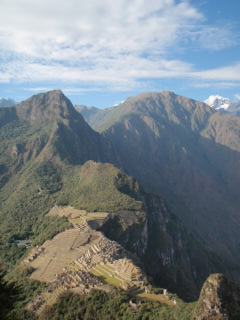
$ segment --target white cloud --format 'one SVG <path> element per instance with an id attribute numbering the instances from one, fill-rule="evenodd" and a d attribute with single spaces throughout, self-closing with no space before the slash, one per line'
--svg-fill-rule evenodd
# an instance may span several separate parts
<path id="1" fill-rule="evenodd" d="M 234 44 L 230 27 L 222 28 L 219 33 L 215 27 L 203 26 L 204 17 L 189 1 L 161 0 L 114 0 L 90 0 L 86 1 L 68 0 L 47 0 L 1 0 L 0 5 L 0 83 L 38 83 L 42 82 L 53 83 L 90 85 L 97 89 L 105 86 L 114 90 L 123 91 L 144 86 L 138 82 L 144 79 L 175 78 L 195 78 L 201 80 L 206 79 L 211 82 L 217 80 L 240 81 L 240 65 L 212 70 L 197 72 L 192 64 L 173 58 L 172 51 L 176 51 L 186 43 L 191 43 L 208 49 L 215 50 L 221 49 L 221 45 L 230 46 Z"/>
<path id="2" fill-rule="evenodd" d="M 56 89 L 53 87 L 24 87 L 22 88 L 24 91 L 33 92 L 46 92 Z"/>
<path id="3" fill-rule="evenodd" d="M 151 49 L 155 52 L 160 52 L 174 42 L 178 41 L 178 35 L 184 28 L 189 29 L 189 22 L 201 20 L 201 14 L 186 2 L 178 4 L 170 0 L 134 0 L 130 1 L 124 0 L 105 0 L 100 2 L 96 0 L 80 1 L 73 0 L 65 1 L 57 1 L 37 0 L 30 2 L 26 0 L 2 0 L 0 13 L 1 27 L 1 38 L 6 49 L 31 56 L 43 58 L 43 53 L 47 58 L 60 57 L 61 53 L 75 56 L 76 51 L 82 57 L 102 52 L 112 54 L 140 52 Z"/>
<path id="4" fill-rule="evenodd" d="M 210 97 L 204 101 L 205 103 L 211 106 L 215 101 L 217 99 L 222 99 L 223 97 L 219 95 L 210 95 L 212 96 L 208 96 Z"/>
<path id="5" fill-rule="evenodd" d="M 63 83 L 72 83 L 70 84 L 78 83 L 104 86 L 110 88 L 115 88 L 116 90 L 125 91 L 139 86 L 138 80 L 165 78 L 177 78 L 185 74 L 187 76 L 190 71 L 191 73 L 191 65 L 175 60 L 171 61 L 163 60 L 154 60 L 128 56 L 127 57 L 119 56 L 114 59 L 104 58 L 100 58 L 87 68 L 85 67 L 78 69 L 71 65 L 60 64 L 56 63 L 51 63 L 44 65 L 40 63 L 23 61 L 9 62 L 6 68 L 6 74 L 8 75 L 8 79 L 20 83 L 30 82 L 33 83 L 39 82 L 40 83 L 47 82 L 54 83 L 58 78 L 58 82 Z"/>
<path id="6" fill-rule="evenodd" d="M 217 90 L 224 89 L 233 89 L 237 87 L 239 87 L 240 83 L 236 81 L 237 82 L 230 82 L 232 81 L 226 82 L 222 81 L 218 82 L 214 81 L 210 81 L 202 80 L 202 82 L 194 82 L 192 83 L 192 87 L 197 88 L 212 88 Z"/>
<path id="7" fill-rule="evenodd" d="M 237 63 L 233 65 L 222 67 L 199 72 L 196 73 L 196 78 L 207 80 L 211 80 L 216 81 L 214 80 L 231 81 L 240 81 L 240 62 Z"/>

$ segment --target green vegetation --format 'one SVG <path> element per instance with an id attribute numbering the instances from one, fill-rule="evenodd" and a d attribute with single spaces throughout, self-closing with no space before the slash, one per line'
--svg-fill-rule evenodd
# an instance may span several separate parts
<path id="1" fill-rule="evenodd" d="M 108 164 L 97 164 L 92 161 L 89 161 L 80 167 L 73 169 L 74 177 L 70 178 L 71 182 L 67 182 L 67 186 L 62 191 L 64 197 L 60 196 L 60 204 L 64 203 L 62 199 L 67 199 L 69 196 L 69 204 L 79 209 L 86 209 L 90 211 L 115 212 L 119 210 L 142 210 L 142 203 L 133 199 L 128 193 L 125 193 L 118 189 L 118 185 L 120 184 L 119 180 L 121 180 L 121 185 L 125 185 L 126 190 L 130 190 L 132 194 L 135 192 L 135 184 L 132 183 L 133 180 L 112 165 Z"/>
<path id="2" fill-rule="evenodd" d="M 112 285 L 116 287 L 120 287 L 122 282 L 118 279 L 111 276 L 106 272 L 105 268 L 101 265 L 96 265 L 94 269 L 91 269 L 91 272 L 96 276 L 100 279 L 99 280 L 105 284 L 107 284 Z"/>
<path id="3" fill-rule="evenodd" d="M 18 246 L 17 244 L 13 243 L 6 243 L 8 244 L 1 245 L 0 248 L 0 259 L 6 263 L 11 267 L 12 267 L 18 263 L 20 259 L 22 259 L 26 252 L 26 248 L 23 246 Z"/>
<path id="4" fill-rule="evenodd" d="M 52 238 L 58 233 L 72 226 L 65 217 L 44 217 L 54 205 L 72 205 L 80 209 L 86 209 L 90 211 L 104 211 L 109 212 L 122 209 L 139 209 L 143 205 L 117 189 L 116 177 L 119 173 L 125 179 L 124 183 L 130 183 L 127 189 L 131 190 L 131 179 L 127 179 L 119 170 L 110 165 L 103 165 L 89 162 L 82 166 L 72 166 L 59 160 L 58 156 L 51 158 L 49 149 L 44 152 L 45 156 L 39 158 L 37 157 L 44 148 L 51 136 L 51 127 L 50 123 L 29 126 L 29 123 L 23 121 L 14 123 L 10 122 L 0 128 L 0 138 L 2 142 L 0 148 L 0 261 L 4 262 L 8 271 L 4 278 L 4 287 L 9 288 L 13 286 L 17 288 L 14 305 L 11 305 L 11 292 L 7 289 L 10 296 L 5 298 L 9 300 L 5 307 L 10 310 L 9 319 L 29 319 L 33 317 L 23 310 L 27 303 L 45 287 L 40 283 L 28 280 L 29 274 L 22 274 L 18 266 L 20 262 L 27 254 L 27 247 L 16 243 L 17 239 L 30 242 L 32 246 L 40 245 L 48 239 Z"/>
<path id="5" fill-rule="evenodd" d="M 8 284 L 4 279 L 4 276 L 6 272 L 3 267 L 4 266 L 0 265 L 0 319 L 5 319 L 6 315 L 9 311 L 13 309 L 14 301 L 14 299 L 17 293 L 13 285 Z"/>
<path id="6" fill-rule="evenodd" d="M 42 190 L 47 191 L 51 194 L 61 190 L 62 185 L 61 176 L 56 167 L 50 162 L 45 161 L 40 164 L 40 165 L 37 169 L 35 174 L 33 178 L 35 179 L 39 179 L 40 181 L 40 189 L 39 194 Z"/>
<path id="7" fill-rule="evenodd" d="M 93 291 L 87 296 L 81 296 L 70 293 L 63 294 L 53 306 L 45 310 L 42 314 L 40 318 L 42 320 L 48 320 L 66 319 L 71 320 L 76 318 L 85 320 L 89 319 L 102 319 L 106 320 L 119 319 L 134 319 L 133 315 L 128 305 L 128 295 L 120 291 L 118 293 L 116 296 L 100 291 Z"/>
<path id="8" fill-rule="evenodd" d="M 41 164 L 34 169 L 30 166 L 21 173 L 23 174 L 17 174 L 2 190 L 0 196 L 3 200 L 0 210 L 0 221 L 1 241 L 3 245 L 5 245 L 19 239 L 31 239 L 34 244 L 40 244 L 48 238 L 51 238 L 58 233 L 70 227 L 70 224 L 68 223 L 66 218 L 55 218 L 57 217 L 45 218 L 44 216 L 55 204 L 57 197 L 57 190 L 54 190 L 54 186 L 59 183 L 59 175 L 57 174 L 49 177 L 49 182 L 46 181 L 46 177 L 37 175 L 38 170 L 42 168 Z M 51 162 L 48 167 L 52 168 Z"/>
<path id="9" fill-rule="evenodd" d="M 87 296 L 80 296 L 69 292 L 60 296 L 56 303 L 51 307 L 46 308 L 40 317 L 41 320 L 56 320 L 63 319 L 61 320 L 80 319 L 86 320 L 99 319 L 109 320 L 116 319 L 123 319 L 128 320 L 132 319 L 143 320 L 141 319 L 150 320 L 190 320 L 192 312 L 196 304 L 182 304 L 178 307 L 169 307 L 164 304 L 157 302 L 142 301 L 140 304 L 138 301 L 137 305 L 130 308 L 129 302 L 131 298 L 128 294 L 120 290 L 114 293 L 108 293 L 101 291 L 93 291 Z"/>
<path id="10" fill-rule="evenodd" d="M 33 227 L 34 237 L 35 237 L 32 243 L 33 246 L 37 245 L 41 245 L 43 243 L 48 239 L 52 239 L 54 236 L 63 231 L 70 228 L 72 226 L 71 225 L 66 217 L 58 218 L 60 217 L 53 217 L 49 218 L 44 218 L 43 222 L 41 224 L 38 228 L 35 226 Z"/>
<path id="11" fill-rule="evenodd" d="M 22 319 L 26 320 L 35 319 L 33 315 L 25 310 L 25 305 L 45 290 L 46 286 L 44 283 L 29 280 L 29 277 L 33 270 L 24 268 L 18 267 L 10 272 L 6 270 L 6 266 L 2 266 L 0 269 L 0 318 L 3 320 Z"/>
<path id="12" fill-rule="evenodd" d="M 3 246 L 8 246 L 16 240 L 23 239 L 31 239 L 34 245 L 43 243 L 47 239 L 51 238 L 58 233 L 70 227 L 66 218 L 58 218 L 54 217 L 44 218 L 45 214 L 57 203 L 58 205 L 69 204 L 80 209 L 86 209 L 90 211 L 111 211 L 123 209 L 139 210 L 142 206 L 142 203 L 119 191 L 116 186 L 116 178 L 120 171 L 111 165 L 99 165 L 92 162 L 88 162 L 82 167 L 61 167 L 56 163 L 46 161 L 35 163 L 35 166 L 31 165 L 27 165 L 17 174 L 12 179 L 2 190 L 0 195 L 3 204 L 1 208 L 0 215 L 1 224 L 0 227 L 2 237 L 1 239 Z M 8 251 L 10 247 L 3 247 L 0 251 Z M 130 185 L 127 189 L 131 189 L 131 179 L 129 178 Z M 127 178 L 121 174 L 127 184 Z"/>

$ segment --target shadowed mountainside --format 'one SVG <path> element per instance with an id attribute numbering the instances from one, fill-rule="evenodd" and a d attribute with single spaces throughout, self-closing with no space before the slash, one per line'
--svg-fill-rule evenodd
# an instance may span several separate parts
<path id="1" fill-rule="evenodd" d="M 118 152 L 125 172 L 138 179 L 147 191 L 163 196 L 171 210 L 179 215 L 185 224 L 206 240 L 208 247 L 227 258 L 239 263 L 240 259 L 239 249 L 240 241 L 239 229 L 240 225 L 239 207 L 240 203 L 240 129 L 240 118 L 223 115 L 216 112 L 204 103 L 178 96 L 171 92 L 145 94 L 127 99 L 124 103 L 111 109 L 107 109 L 105 118 L 95 122 L 93 127 L 103 133 L 106 138 L 110 140 Z"/>

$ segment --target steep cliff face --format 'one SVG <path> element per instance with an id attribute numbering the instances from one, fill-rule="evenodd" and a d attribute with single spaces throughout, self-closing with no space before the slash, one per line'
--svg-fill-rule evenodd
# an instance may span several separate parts
<path id="1" fill-rule="evenodd" d="M 131 211 L 123 213 L 119 212 L 112 214 L 107 221 L 101 228 L 105 235 L 111 239 L 116 240 L 131 251 L 137 254 L 143 262 L 146 271 L 155 284 L 161 287 L 167 288 L 171 291 L 176 293 L 185 300 L 192 301 L 197 299 L 203 283 L 209 274 L 224 269 L 217 257 L 208 251 L 204 246 L 203 241 L 197 239 L 183 227 L 179 219 L 168 210 L 164 202 L 160 197 L 142 192 L 139 198 L 143 203 L 144 214 Z"/>
<path id="2" fill-rule="evenodd" d="M 232 282 L 227 279 L 224 275 L 220 274 L 212 274 L 206 281 L 201 291 L 200 297 L 196 308 L 195 313 L 194 319 L 199 320 L 206 320 L 210 319 L 217 320 L 223 319 L 224 320 L 238 320 L 240 317 L 240 289 Z"/>
<path id="3" fill-rule="evenodd" d="M 205 249 L 203 242 L 197 239 L 183 227 L 179 219 L 170 212 L 161 198 L 153 195 L 146 195 L 144 201 L 147 218 L 146 225 L 142 232 L 138 247 L 138 253 L 144 261 L 147 272 L 159 286 L 166 287 L 171 291 L 175 292 L 185 299 L 190 300 L 197 298 L 202 285 L 208 275 L 218 269 L 216 257 Z"/>

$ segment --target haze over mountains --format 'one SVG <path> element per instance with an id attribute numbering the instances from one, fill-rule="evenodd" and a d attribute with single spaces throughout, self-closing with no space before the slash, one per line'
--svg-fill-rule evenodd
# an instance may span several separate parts
<path id="1" fill-rule="evenodd" d="M 44 215 L 56 204 L 60 206 L 71 205 L 79 209 L 110 212 L 109 218 L 99 229 L 109 238 L 116 241 L 139 258 L 147 275 L 151 277 L 154 284 L 170 289 L 189 301 L 196 299 L 204 282 L 210 273 L 221 272 L 240 284 L 240 237 L 239 233 L 240 221 L 239 210 L 240 200 L 240 121 L 238 117 L 220 114 L 206 104 L 176 95 L 172 92 L 151 93 L 129 98 L 124 102 L 112 108 L 103 110 L 83 107 L 77 108 L 82 114 L 76 111 L 72 104 L 59 89 L 51 92 L 36 95 L 14 107 L 0 109 L 0 133 L 2 142 L 0 146 L 0 195 L 1 249 L 6 260 L 7 255 L 6 251 L 13 239 L 30 239 L 38 244 L 48 239 L 52 224 L 46 225 Z M 141 222 L 129 223 L 122 219 L 121 210 L 142 212 L 144 218 Z M 39 231 L 42 225 L 46 226 L 43 234 Z M 63 226 L 58 226 L 58 233 Z"/>
<path id="2" fill-rule="evenodd" d="M 11 107 L 17 104 L 18 103 L 13 100 L 14 99 L 9 99 L 1 98 L 0 101 L 0 108 L 5 107 Z"/>

